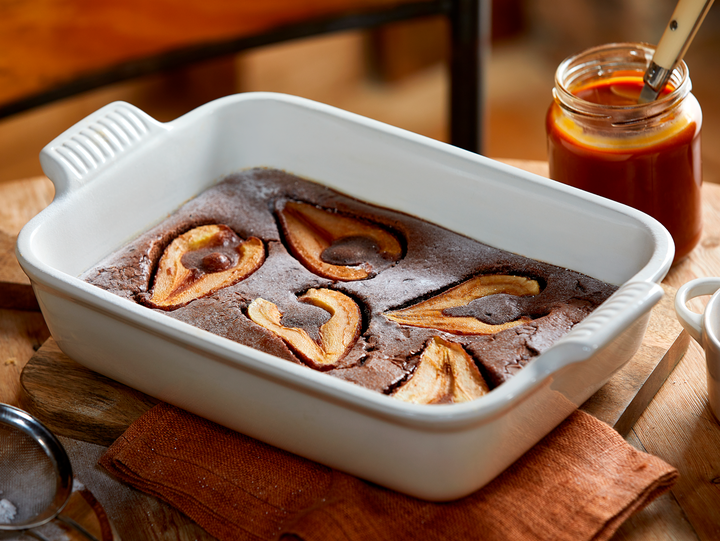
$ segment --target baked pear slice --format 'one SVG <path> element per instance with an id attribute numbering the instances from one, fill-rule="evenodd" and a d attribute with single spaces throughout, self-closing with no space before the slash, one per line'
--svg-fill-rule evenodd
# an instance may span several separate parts
<path id="1" fill-rule="evenodd" d="M 459 344 L 450 342 L 438 337 L 434 337 L 423 352 L 418 365 L 411 378 L 391 395 L 395 398 L 410 403 L 425 404 L 458 403 L 474 400 L 488 393 L 489 388 L 473 360 Z"/>
<path id="2" fill-rule="evenodd" d="M 538 295 L 540 291 L 539 282 L 522 276 L 506 275 L 480 275 L 472 278 L 434 297 L 404 309 L 384 313 L 386 318 L 401 324 L 410 326 L 435 329 L 458 335 L 484 335 L 493 334 L 515 326 L 527 323 L 531 319 L 524 315 L 517 320 L 498 324 L 484 323 L 475 317 L 446 315 L 446 310 L 467 305 L 474 300 L 491 295 L 501 293 L 518 296 Z"/>
<path id="3" fill-rule="evenodd" d="M 226 225 L 215 224 L 197 227 L 174 239 L 161 256 L 150 296 L 145 302 L 151 307 L 167 310 L 172 310 L 183 306 L 196 299 L 207 296 L 222 288 L 230 286 L 246 278 L 254 272 L 263 264 L 265 257 L 265 249 L 262 241 L 254 236 L 244 241 L 236 235 L 234 231 Z"/>
<path id="4" fill-rule="evenodd" d="M 402 255 L 402 247 L 396 236 L 380 225 L 354 216 L 343 214 L 298 201 L 286 201 L 278 210 L 278 216 L 288 247 L 294 256 L 307 268 L 316 275 L 338 281 L 350 281 L 361 280 L 371 277 L 398 260 Z"/>
<path id="5" fill-rule="evenodd" d="M 322 308 L 332 316 L 319 329 L 320 338 L 319 343 L 311 338 L 304 329 L 282 325 L 282 314 L 275 304 L 260 298 L 254 299 L 248 308 L 248 315 L 251 320 L 283 339 L 296 354 L 311 367 L 321 370 L 332 369 L 345 355 L 355 343 L 360 333 L 362 320 L 360 309 L 350 297 L 338 291 L 323 288 L 309 290 L 297 300 Z"/>

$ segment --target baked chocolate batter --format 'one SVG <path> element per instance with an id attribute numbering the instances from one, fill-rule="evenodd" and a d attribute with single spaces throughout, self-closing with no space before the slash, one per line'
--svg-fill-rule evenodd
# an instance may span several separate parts
<path id="1" fill-rule="evenodd" d="M 329 319 L 327 311 L 296 299 L 311 288 L 332 288 L 352 298 L 362 310 L 363 322 L 359 338 L 337 365 L 326 373 L 387 394 L 411 376 L 418 359 L 429 340 L 436 336 L 462 345 L 475 361 L 491 388 L 507 380 L 590 313 L 615 291 L 616 287 L 581 274 L 497 249 L 411 216 L 364 203 L 315 183 L 278 170 L 258 168 L 232 175 L 187 203 L 171 216 L 86 272 L 82 278 L 90 283 L 137 303 L 152 289 L 154 271 L 164 250 L 176 236 L 202 224 L 227 224 L 242 240 L 254 235 L 264 241 L 268 255 L 263 265 L 245 280 L 163 314 L 299 364 L 304 364 L 281 338 L 247 318 L 247 306 L 258 297 L 275 304 L 283 314 L 283 325 L 303 328 L 316 341 L 319 327 Z M 289 253 L 275 213 L 287 200 L 304 202 L 378 224 L 397 237 L 403 245 L 404 255 L 396 262 L 384 261 L 381 272 L 365 280 L 342 282 L 320 277 Z M 540 284 L 540 294 L 526 297 L 498 294 L 471 301 L 465 306 L 447 309 L 442 314 L 455 317 L 470 316 L 493 325 L 528 317 L 530 322 L 490 335 L 457 335 L 440 330 L 400 325 L 382 316 L 386 312 L 411 306 L 434 296 L 477 275 L 506 274 L 532 278 Z M 334 243 L 321 254 L 327 263 L 349 265 L 380 258 L 372 239 L 348 236 Z M 216 249 L 197 255 L 188 263 L 209 272 L 227 267 L 225 249 Z"/>

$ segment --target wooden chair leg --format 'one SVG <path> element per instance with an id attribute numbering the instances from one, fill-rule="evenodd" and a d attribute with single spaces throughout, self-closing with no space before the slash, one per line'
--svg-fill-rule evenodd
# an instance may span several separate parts
<path id="1" fill-rule="evenodd" d="M 489 0 L 453 0 L 449 15 L 451 36 L 450 71 L 450 141 L 453 145 L 482 154 L 483 148 L 484 104 L 485 100 L 484 73 L 490 42 L 490 9 Z"/>

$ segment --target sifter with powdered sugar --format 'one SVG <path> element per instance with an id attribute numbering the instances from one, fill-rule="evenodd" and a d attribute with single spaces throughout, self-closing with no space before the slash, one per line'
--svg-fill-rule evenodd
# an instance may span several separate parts
<path id="1" fill-rule="evenodd" d="M 45 539 L 42 533 L 31 531 L 56 519 L 92 541 L 98 540 L 71 519 L 60 514 L 70 497 L 73 487 L 72 467 L 66 451 L 56 436 L 39 421 L 21 409 L 5 404 L 0 404 L 0 531 L 28 531 L 30 536 L 40 539 Z"/>

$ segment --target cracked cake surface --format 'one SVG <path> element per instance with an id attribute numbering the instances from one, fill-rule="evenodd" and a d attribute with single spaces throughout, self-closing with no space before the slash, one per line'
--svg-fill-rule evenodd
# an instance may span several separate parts
<path id="1" fill-rule="evenodd" d="M 276 356 L 383 393 L 399 393 L 425 362 L 435 377 L 436 394 L 426 402 L 453 402 L 448 385 L 460 369 L 469 385 L 476 380 L 475 367 L 490 389 L 500 385 L 570 330 L 615 291 L 617 287 L 579 273 L 497 249 L 415 217 L 359 201 L 317 183 L 275 169 L 257 168 L 231 175 L 180 207 L 176 212 L 83 274 L 82 279 L 110 292 L 210 332 Z M 158 271 L 180 277 L 162 290 Z M 233 276 L 216 288 L 218 272 Z M 183 254 L 163 256 L 179 245 Z M 185 291 L 194 288 L 200 292 L 194 297 Z"/>

